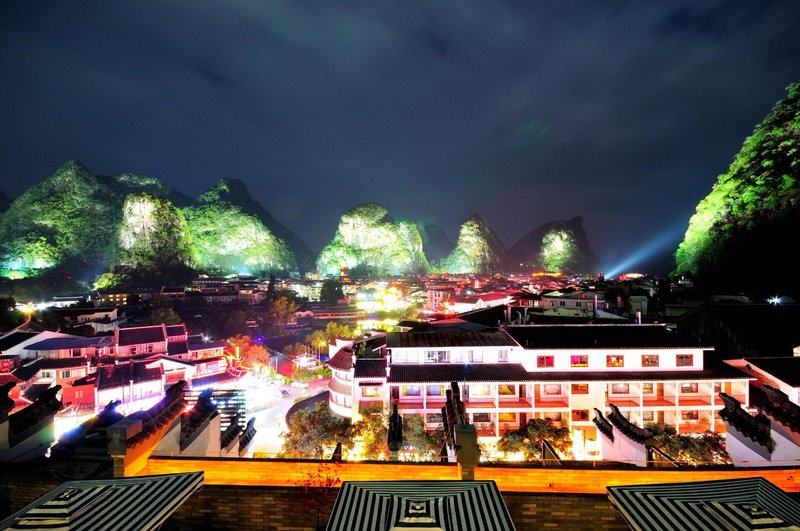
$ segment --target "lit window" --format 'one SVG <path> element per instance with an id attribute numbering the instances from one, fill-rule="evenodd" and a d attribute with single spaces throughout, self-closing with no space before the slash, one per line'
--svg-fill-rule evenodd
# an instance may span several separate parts
<path id="1" fill-rule="evenodd" d="M 572 355 L 571 358 L 571 367 L 588 367 L 588 355 Z"/>
<path id="2" fill-rule="evenodd" d="M 562 418 L 562 417 L 561 413 L 555 412 L 546 412 L 548 413 L 544 413 L 543 418 L 546 419 L 557 422 L 561 422 Z"/>
<path id="3" fill-rule="evenodd" d="M 606 361 L 607 367 L 624 367 L 624 356 L 620 355 L 606 355 Z"/>
<path id="4" fill-rule="evenodd" d="M 476 423 L 487 423 L 491 422 L 491 414 L 489 413 L 473 413 L 473 422 Z"/>
<path id="5" fill-rule="evenodd" d="M 418 386 L 403 386 L 402 388 L 402 392 L 403 396 L 420 396 L 421 392 L 420 391 L 420 387 Z"/>
<path id="6" fill-rule="evenodd" d="M 572 413 L 572 421 L 588 421 L 589 419 L 589 411 L 587 410 L 573 410 Z"/>
<path id="7" fill-rule="evenodd" d="M 483 361 L 483 352 L 481 351 L 474 351 L 470 350 L 469 352 L 468 350 L 469 361 L 471 362 L 475 362 L 482 363 Z"/>
<path id="8" fill-rule="evenodd" d="M 678 354 L 676 357 L 676 366 L 682 367 L 685 366 L 693 366 L 693 354 Z"/>
<path id="9" fill-rule="evenodd" d="M 442 423 L 442 417 L 441 413 L 433 413 L 427 415 L 427 422 L 430 423 L 434 424 L 438 424 Z"/>
<path id="10" fill-rule="evenodd" d="M 589 393 L 589 389 L 588 384 L 572 384 L 571 389 L 572 394 L 587 394 Z"/>
<path id="11" fill-rule="evenodd" d="M 698 391 L 698 384 L 696 383 L 681 383 L 680 388 L 681 393 L 697 393 Z"/>
<path id="12" fill-rule="evenodd" d="M 644 411 L 642 414 L 642 420 L 645 422 L 653 422 L 654 420 L 654 412 L 652 411 Z"/>
<path id="13" fill-rule="evenodd" d="M 442 385 L 436 385 L 432 386 L 427 386 L 427 396 L 431 396 L 440 397 L 445 395 L 445 387 Z"/>
<path id="14" fill-rule="evenodd" d="M 646 354 L 642 356 L 642 367 L 659 367 L 659 356 L 656 354 Z"/>
<path id="15" fill-rule="evenodd" d="M 468 387 L 468 397 L 473 398 L 487 397 L 491 396 L 491 390 L 489 384 L 470 384 Z"/>
<path id="16" fill-rule="evenodd" d="M 498 362 L 508 362 L 508 350 L 499 350 L 498 353 Z"/>
<path id="17" fill-rule="evenodd" d="M 537 356 L 537 368 L 550 368 L 554 367 L 554 356 Z"/>
<path id="18" fill-rule="evenodd" d="M 562 395 L 562 389 L 560 384 L 543 384 L 543 393 L 546 395 Z"/>
<path id="19" fill-rule="evenodd" d="M 499 395 L 504 396 L 516 396 L 516 385 L 499 385 L 498 388 Z"/>
<path id="20" fill-rule="evenodd" d="M 625 383 L 616 383 L 612 384 L 611 393 L 614 394 L 622 394 L 626 395 L 629 394 L 630 388 L 629 384 Z"/>
<path id="21" fill-rule="evenodd" d="M 653 394 L 654 392 L 654 384 L 652 383 L 643 383 L 641 384 L 642 388 L 642 393 L 645 394 Z"/>
<path id="22" fill-rule="evenodd" d="M 681 415 L 682 420 L 687 421 L 691 421 L 698 420 L 699 418 L 699 412 L 696 410 L 692 410 L 688 411 L 683 411 Z"/>
<path id="23" fill-rule="evenodd" d="M 363 386 L 362 389 L 362 397 L 367 397 L 371 398 L 380 396 L 380 386 Z"/>
<path id="24" fill-rule="evenodd" d="M 517 414 L 512 412 L 500 412 L 498 417 L 499 421 L 499 422 L 503 422 L 510 423 L 516 422 L 517 418 L 516 417 Z"/>

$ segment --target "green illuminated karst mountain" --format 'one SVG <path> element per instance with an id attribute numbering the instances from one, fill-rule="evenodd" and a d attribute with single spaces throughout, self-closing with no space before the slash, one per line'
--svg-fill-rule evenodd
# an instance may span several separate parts
<path id="1" fill-rule="evenodd" d="M 253 199 L 241 181 L 225 179 L 195 201 L 168 187 L 156 178 L 134 173 L 125 173 L 109 176 L 95 174 L 76 160 L 63 165 L 51 176 L 30 188 L 13 202 L 0 219 L 0 276 L 15 279 L 62 271 L 68 276 L 78 275 L 87 280 L 104 271 L 113 271 L 99 280 L 99 286 L 107 286 L 148 278 L 147 272 L 175 266 L 183 276 L 190 265 L 209 272 L 270 272 L 297 270 L 297 264 L 291 248 L 279 235 L 284 234 L 305 257 L 305 263 L 309 265 L 311 253 L 301 241 L 277 221 Z"/>
<path id="2" fill-rule="evenodd" d="M 769 294 L 779 284 L 797 292 L 800 285 L 796 272 L 794 243 L 800 230 L 800 155 L 800 82 L 787 87 L 788 97 L 776 104 L 771 112 L 745 141 L 726 173 L 719 176 L 711 191 L 698 205 L 691 219 L 683 241 L 675 252 L 676 274 L 691 274 L 698 280 L 698 284 L 709 289 L 752 290 Z"/>
<path id="3" fill-rule="evenodd" d="M 56 266 L 64 266 L 75 270 L 101 268 L 110 263 L 116 247 L 117 230 L 122 218 L 122 207 L 126 194 L 144 192 L 159 196 L 180 199 L 184 197 L 152 178 L 135 174 L 104 176 L 95 174 L 77 161 L 68 161 L 51 176 L 31 187 L 14 201 L 0 219 L 0 268 L 4 277 L 17 278 L 32 275 Z"/>
<path id="4" fill-rule="evenodd" d="M 500 270 L 506 259 L 506 249 L 484 219 L 479 213 L 473 213 L 461 226 L 458 239 L 455 248 L 446 259 L 442 262 L 441 267 L 444 271 L 457 274 L 464 273 L 492 273 Z"/>
<path id="5" fill-rule="evenodd" d="M 595 271 L 597 267 L 597 259 L 591 248 L 583 226 L 583 221 L 581 217 L 576 217 L 569 220 L 558 220 L 543 225 L 534 230 L 514 244 L 508 251 L 508 261 L 509 269 L 525 271 L 535 270 L 558 271 L 574 273 L 586 273 Z"/>
<path id="6" fill-rule="evenodd" d="M 199 197 L 195 206 L 215 204 L 230 206 L 257 219 L 277 240 L 281 240 L 292 256 L 276 256 L 271 258 L 271 262 L 278 264 L 278 269 L 287 270 L 295 268 L 302 272 L 313 270 L 314 256 L 308 245 L 299 238 L 290 230 L 279 222 L 257 201 L 250 194 L 246 186 L 241 180 L 227 178 L 221 180 L 212 188 Z M 276 253 L 283 254 L 284 250 L 275 248 Z"/>
<path id="7" fill-rule="evenodd" d="M 222 179 L 213 188 L 201 195 L 193 205 L 184 211 L 192 239 L 192 253 L 195 266 L 201 270 L 224 274 L 237 273 L 285 272 L 295 270 L 297 266 L 294 255 L 283 240 L 277 237 L 262 221 L 261 217 L 252 213 L 263 209 L 250 196 L 244 184 L 239 180 Z"/>
<path id="8" fill-rule="evenodd" d="M 338 274 L 342 268 L 347 268 L 353 276 L 360 277 L 372 275 L 379 276 L 408 274 L 427 271 L 429 266 L 422 249 L 422 238 L 415 223 L 408 221 L 395 221 L 390 218 L 386 209 L 376 203 L 357 205 L 342 216 L 333 239 L 322 251 L 317 260 L 317 271 L 323 274 Z"/>
<path id="9" fill-rule="evenodd" d="M 122 210 L 122 220 L 119 226 L 118 237 L 118 264 L 128 268 L 156 270 L 179 264 L 189 264 L 191 260 L 190 251 L 190 239 L 183 214 L 167 199 L 144 193 L 127 194 Z"/>

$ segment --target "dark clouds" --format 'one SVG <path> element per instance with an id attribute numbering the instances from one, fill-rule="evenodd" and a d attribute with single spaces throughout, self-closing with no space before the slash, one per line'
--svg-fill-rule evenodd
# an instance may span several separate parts
<path id="1" fill-rule="evenodd" d="M 458 225 L 471 212 L 480 210 L 508 246 L 543 222 L 582 215 L 595 250 L 608 268 L 671 227 L 682 224 L 735 154 L 744 138 L 782 95 L 786 84 L 800 79 L 800 13 L 795 2 L 551 3 L 466 0 L 458 2 L 388 2 L 69 3 L 49 5 L 7 1 L 0 9 L 0 189 L 13 196 L 53 172 L 62 162 L 76 157 L 96 172 L 137 171 L 152 174 L 185 193 L 196 196 L 224 176 L 246 180 L 256 198 L 315 249 L 332 236 L 337 216 L 358 202 L 379 201 L 395 215 L 433 219 L 455 239 Z"/>

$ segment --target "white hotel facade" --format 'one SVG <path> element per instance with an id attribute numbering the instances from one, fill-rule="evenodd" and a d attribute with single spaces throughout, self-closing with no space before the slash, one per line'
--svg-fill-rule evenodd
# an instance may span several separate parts
<path id="1" fill-rule="evenodd" d="M 749 375 L 723 363 L 705 365 L 705 353 L 713 349 L 692 343 L 661 325 L 531 325 L 510 327 L 484 332 L 446 331 L 392 333 L 341 348 L 329 362 L 333 375 L 330 385 L 329 407 L 335 414 L 357 419 L 360 408 L 371 403 L 396 404 L 401 415 L 422 415 L 431 431 L 441 425 L 441 411 L 450 382 L 459 382 L 467 412 L 483 443 L 493 445 L 504 432 L 517 429 L 532 418 L 549 418 L 572 431 L 574 457 L 581 459 L 602 459 L 597 429 L 592 420 L 594 407 L 608 414 L 612 403 L 636 426 L 660 422 L 674 426 L 680 433 L 724 432 L 725 425 L 716 414 L 723 406 L 718 392 L 725 392 L 749 406 Z"/>

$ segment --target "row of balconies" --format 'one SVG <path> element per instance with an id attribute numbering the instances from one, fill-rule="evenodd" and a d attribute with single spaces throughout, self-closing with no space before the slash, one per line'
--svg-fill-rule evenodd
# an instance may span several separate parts
<path id="1" fill-rule="evenodd" d="M 463 400 L 466 407 L 476 409 L 555 409 L 586 408 L 585 404 L 590 397 L 586 395 L 576 395 L 571 397 L 565 396 L 528 398 L 515 396 L 490 398 L 468 399 Z M 606 404 L 614 404 L 621 408 L 636 408 L 640 407 L 653 408 L 696 407 L 724 406 L 718 395 L 692 394 L 684 395 L 646 395 L 642 397 L 638 395 L 610 395 L 604 398 Z M 438 409 L 444 405 L 445 399 L 438 397 L 428 397 L 424 400 L 420 397 L 400 397 L 397 401 L 399 407 L 403 409 Z M 736 393 L 731 395 L 742 403 L 747 403 L 745 393 Z M 360 401 L 373 400 L 383 400 L 383 397 L 361 397 Z"/>

